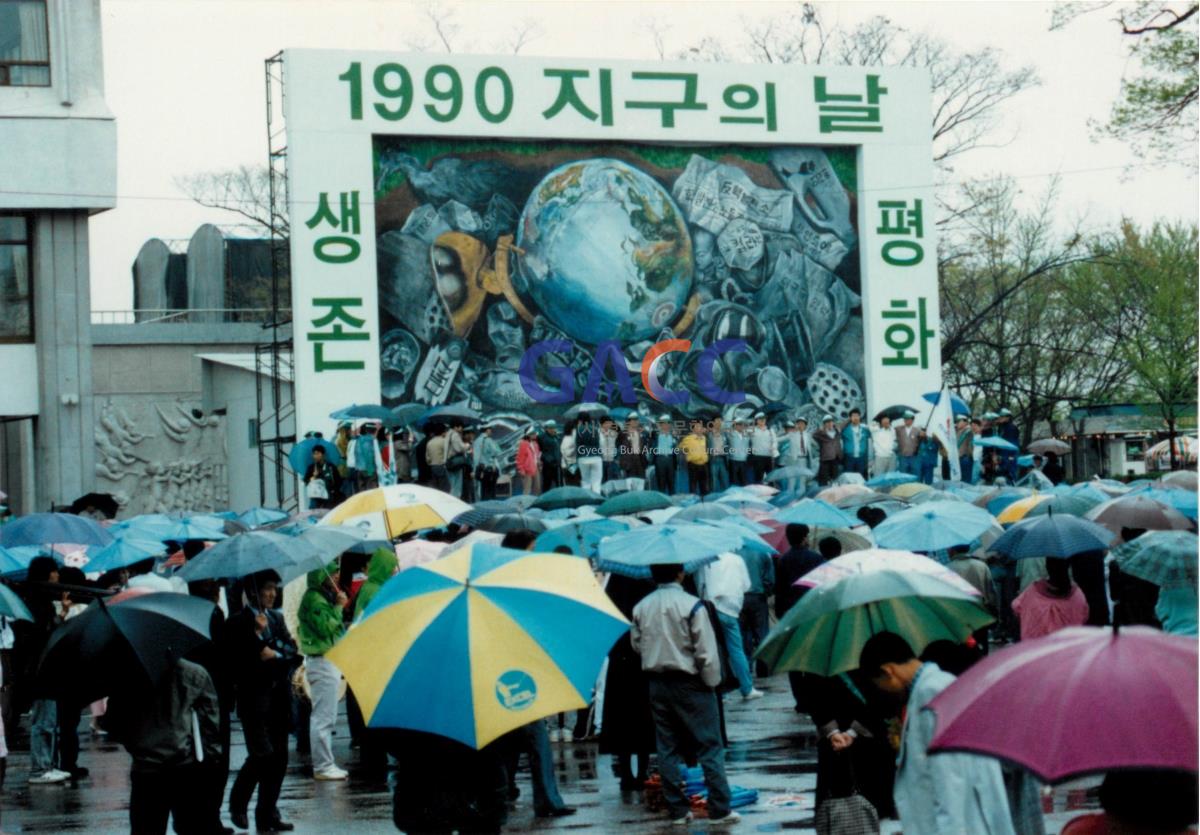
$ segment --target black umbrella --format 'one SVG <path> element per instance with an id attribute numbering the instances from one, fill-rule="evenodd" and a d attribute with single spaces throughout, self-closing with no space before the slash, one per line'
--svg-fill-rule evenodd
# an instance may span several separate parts
<path id="1" fill-rule="evenodd" d="M 885 416 L 894 421 L 902 419 L 905 412 L 912 412 L 915 414 L 917 410 L 909 406 L 898 404 L 886 408 L 877 413 L 873 420 L 878 421 Z"/>
<path id="2" fill-rule="evenodd" d="M 72 513 L 79 514 L 89 510 L 99 511 L 108 519 L 115 518 L 119 510 L 119 506 L 115 498 L 110 494 L 93 492 L 80 497 L 73 502 L 70 508 Z"/>
<path id="3" fill-rule="evenodd" d="M 215 605 L 200 598 L 173 592 L 152 592 L 134 596 L 127 591 L 107 602 L 98 599 L 78 616 L 68 621 L 53 633 L 40 658 L 35 679 L 35 689 L 49 697 L 67 699 L 79 706 L 118 692 L 140 691 L 158 684 L 180 658 L 211 639 L 210 626 Z"/>
<path id="4" fill-rule="evenodd" d="M 509 513 L 494 516 L 477 525 L 477 529 L 497 533 L 507 533 L 520 530 L 529 530 L 535 533 L 543 533 L 546 529 L 544 522 L 539 518 L 521 513 Z"/>

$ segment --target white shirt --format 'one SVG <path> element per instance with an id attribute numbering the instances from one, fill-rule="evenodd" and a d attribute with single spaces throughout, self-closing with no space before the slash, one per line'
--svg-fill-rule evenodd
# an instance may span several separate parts
<path id="1" fill-rule="evenodd" d="M 876 458 L 880 458 L 893 457 L 896 453 L 897 445 L 897 441 L 894 429 L 881 427 L 872 430 L 871 435 L 874 454 Z"/>
<path id="2" fill-rule="evenodd" d="M 774 458 L 778 454 L 776 437 L 769 428 L 756 427 L 750 431 L 750 451 L 752 455 Z"/>
<path id="3" fill-rule="evenodd" d="M 720 613 L 735 618 L 740 615 L 744 599 L 744 594 L 752 587 L 744 559 L 731 552 L 726 552 L 719 555 L 717 560 L 703 567 L 697 576 L 698 588 L 703 599 L 712 601 Z"/>

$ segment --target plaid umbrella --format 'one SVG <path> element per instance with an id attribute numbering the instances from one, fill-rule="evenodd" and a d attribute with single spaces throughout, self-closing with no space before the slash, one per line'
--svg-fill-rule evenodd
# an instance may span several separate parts
<path id="1" fill-rule="evenodd" d="M 1112 555 L 1123 572 L 1150 582 L 1164 589 L 1195 589 L 1198 581 L 1198 540 L 1195 534 L 1185 531 L 1151 531 L 1113 550 Z"/>
<path id="2" fill-rule="evenodd" d="M 1104 528 L 1086 520 L 1075 517 L 1050 514 L 1020 521 L 989 545 L 989 551 L 1007 555 L 1014 559 L 1047 557 L 1054 558 L 1065 558 L 1084 553 L 1106 550 L 1112 542 L 1113 534 Z"/>

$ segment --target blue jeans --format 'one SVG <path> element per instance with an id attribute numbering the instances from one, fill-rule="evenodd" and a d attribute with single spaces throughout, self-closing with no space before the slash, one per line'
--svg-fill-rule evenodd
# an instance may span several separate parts
<path id="1" fill-rule="evenodd" d="M 857 473 L 861 475 L 865 478 L 867 473 L 867 458 L 859 456 L 847 456 L 845 460 L 844 471 Z"/>
<path id="2" fill-rule="evenodd" d="M 705 686 L 698 676 L 690 676 L 679 673 L 649 673 L 647 677 L 651 712 L 655 726 L 659 769 L 663 779 L 663 794 L 672 818 L 681 818 L 689 812 L 690 804 L 682 783 L 685 750 L 696 756 L 703 771 L 708 791 L 708 808 L 710 817 L 723 817 L 729 813 L 731 796 L 725 772 L 717 698 L 713 690 Z"/>
<path id="3" fill-rule="evenodd" d="M 718 618 L 729 657 L 731 669 L 738 683 L 739 689 L 743 696 L 749 694 L 753 688 L 753 683 L 750 675 L 749 664 L 745 654 L 739 620 L 722 612 L 718 611 Z"/>
<path id="4" fill-rule="evenodd" d="M 725 456 L 714 456 L 710 461 L 710 488 L 712 492 L 720 492 L 726 489 L 730 486 L 730 478 Z"/>
<path id="5" fill-rule="evenodd" d="M 920 469 L 919 478 L 921 482 L 928 485 L 932 485 L 934 478 L 934 474 L 938 463 L 936 458 L 928 458 L 922 457 L 920 460 Z"/>
<path id="6" fill-rule="evenodd" d="M 550 810 L 565 807 L 557 786 L 554 760 L 545 719 L 539 719 L 523 728 L 527 742 L 530 761 L 531 782 L 533 794 L 533 805 L 535 812 L 544 813 Z"/>
<path id="7" fill-rule="evenodd" d="M 974 461 L 973 456 L 960 456 L 959 461 L 960 465 L 961 477 L 962 482 L 968 484 L 973 483 L 973 469 Z"/>
<path id="8" fill-rule="evenodd" d="M 31 774 L 41 774 L 55 767 L 55 752 L 58 730 L 56 701 L 40 699 L 32 702 L 30 710 L 30 719 L 31 723 L 30 734 Z"/>
<path id="9" fill-rule="evenodd" d="M 919 466 L 917 456 L 899 456 L 899 471 L 908 474 L 915 476 L 919 476 Z"/>

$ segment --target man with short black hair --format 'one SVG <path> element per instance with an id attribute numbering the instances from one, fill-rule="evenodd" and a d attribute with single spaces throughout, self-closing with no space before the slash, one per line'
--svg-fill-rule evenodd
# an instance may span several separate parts
<path id="1" fill-rule="evenodd" d="M 866 478 L 871 446 L 871 438 L 869 430 L 861 421 L 861 412 L 857 407 L 850 410 L 848 422 L 844 425 L 841 433 L 842 449 L 845 463 L 844 468 L 846 472 L 854 472 Z"/>
<path id="2" fill-rule="evenodd" d="M 658 430 L 654 437 L 652 450 L 654 470 L 654 489 L 667 495 L 675 494 L 675 448 L 676 440 L 672 430 L 672 421 L 668 415 L 662 415 L 658 422 Z"/>
<path id="3" fill-rule="evenodd" d="M 881 632 L 871 637 L 860 652 L 860 674 L 883 693 L 907 697 L 894 789 L 894 799 L 904 831 L 926 835 L 960 835 L 986 832 L 995 835 L 1015 835 L 999 760 L 973 754 L 952 752 L 930 755 L 928 748 L 935 729 L 936 717 L 927 707 L 928 703 L 956 679 L 933 663 L 920 661 L 906 641 L 895 633 Z"/>
<path id="4" fill-rule="evenodd" d="M 741 817 L 730 808 L 731 795 L 725 773 L 718 704 L 714 689 L 722 679 L 718 640 L 703 602 L 681 588 L 685 573 L 682 565 L 651 565 L 652 576 L 659 587 L 634 607 L 630 635 L 632 647 L 641 656 L 642 668 L 647 674 L 651 710 L 655 725 L 659 768 L 662 777 L 663 795 L 675 825 L 688 826 L 693 818 L 683 781 L 684 749 L 695 755 L 703 771 L 708 791 L 708 807 L 710 824 L 734 823 Z"/>

